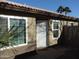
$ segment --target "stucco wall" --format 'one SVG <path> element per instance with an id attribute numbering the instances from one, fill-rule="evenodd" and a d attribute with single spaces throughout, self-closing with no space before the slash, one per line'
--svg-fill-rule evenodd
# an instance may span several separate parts
<path id="1" fill-rule="evenodd" d="M 28 44 L 35 43 L 36 43 L 36 19 L 32 17 L 28 17 Z"/>

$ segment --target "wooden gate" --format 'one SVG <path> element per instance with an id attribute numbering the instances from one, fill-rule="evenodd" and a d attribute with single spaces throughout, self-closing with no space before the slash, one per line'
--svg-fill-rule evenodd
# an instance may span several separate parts
<path id="1" fill-rule="evenodd" d="M 63 45 L 71 47 L 79 47 L 79 27 L 77 26 L 64 26 L 63 29 L 61 36 L 62 37 L 61 40 Z"/>

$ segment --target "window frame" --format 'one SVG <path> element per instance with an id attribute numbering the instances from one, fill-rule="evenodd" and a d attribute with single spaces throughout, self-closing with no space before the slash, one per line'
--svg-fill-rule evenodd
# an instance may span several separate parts
<path id="1" fill-rule="evenodd" d="M 51 36 L 55 39 L 58 39 L 60 36 L 60 32 L 61 34 L 60 29 L 60 20 L 52 20 L 52 27 L 53 36 Z M 58 22 L 58 29 L 54 29 L 54 23 L 57 22 Z M 58 37 L 54 37 L 54 32 L 53 31 L 55 31 L 58 30 Z"/>
<path id="2" fill-rule="evenodd" d="M 25 28 L 26 32 L 26 35 L 25 33 L 26 39 L 26 43 L 15 45 L 13 47 L 17 47 L 27 45 L 28 43 L 28 27 L 27 29 L 28 25 L 28 19 L 29 18 L 20 16 L 16 16 L 12 15 L 14 16 L 8 15 L 6 15 L 0 14 L 0 17 L 6 17 L 7 18 L 8 26 L 8 30 L 10 30 L 10 18 L 20 19 L 24 19 L 25 20 L 25 24 L 26 30 Z M 13 48 L 10 46 L 9 46 L 5 48 L 8 48 L 6 49 Z M 0 50 L 4 50 L 4 47 L 0 49 Z"/>

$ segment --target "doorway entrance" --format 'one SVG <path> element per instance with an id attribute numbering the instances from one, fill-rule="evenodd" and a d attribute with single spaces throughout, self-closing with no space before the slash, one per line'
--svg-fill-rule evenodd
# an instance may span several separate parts
<path id="1" fill-rule="evenodd" d="M 37 20 L 37 39 L 36 41 L 37 45 L 38 50 L 39 49 L 47 47 L 47 22 L 42 20 Z"/>

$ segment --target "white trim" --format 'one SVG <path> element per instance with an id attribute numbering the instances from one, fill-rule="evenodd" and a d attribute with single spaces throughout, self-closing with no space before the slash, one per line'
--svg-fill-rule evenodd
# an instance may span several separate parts
<path id="1" fill-rule="evenodd" d="M 52 20 L 52 31 L 58 30 L 59 34 L 58 37 L 51 36 L 55 39 L 58 39 L 60 36 L 60 32 L 61 34 L 60 30 L 60 20 Z M 59 26 L 58 24 L 59 28 L 59 29 L 54 29 L 53 24 L 54 26 L 53 22 L 58 22 Z"/>
<path id="2" fill-rule="evenodd" d="M 27 45 L 28 43 L 28 28 L 27 30 L 28 22 L 28 18 L 26 17 L 17 16 L 5 15 L 0 14 L 0 17 L 7 17 L 8 19 L 7 18 L 8 22 L 8 29 L 10 29 L 10 18 L 23 19 L 25 20 L 26 28 L 27 29 L 26 32 L 26 43 L 13 46 L 13 47 L 17 47 Z M 9 49 L 12 47 L 8 46 L 10 47 L 5 47 Z M 0 50 L 4 50 L 4 48 L 1 48 Z"/>
<path id="3" fill-rule="evenodd" d="M 15 48 L 23 46 L 26 46 L 28 44 L 22 44 L 18 45 L 12 46 L 0 48 L 0 52 L 1 51 L 8 49 Z"/>
<path id="4" fill-rule="evenodd" d="M 26 44 L 28 44 L 28 19 L 27 17 L 25 21 L 26 23 Z"/>
<path id="5" fill-rule="evenodd" d="M 26 19 L 27 17 L 18 16 L 14 16 L 13 14 L 13 16 L 9 15 L 6 15 L 0 14 L 1 18 L 2 17 L 14 18 L 22 19 Z"/>
<path id="6" fill-rule="evenodd" d="M 10 30 L 10 18 L 8 16 L 8 30 Z"/>

